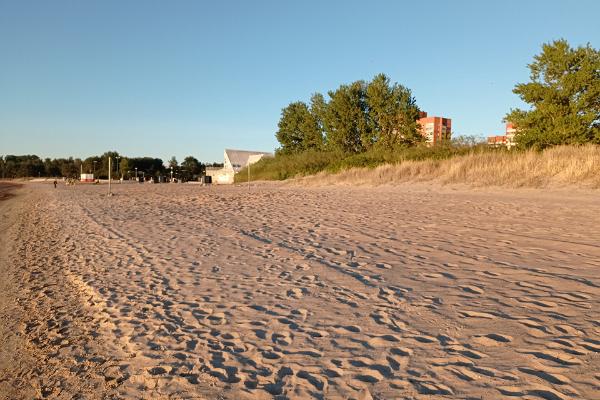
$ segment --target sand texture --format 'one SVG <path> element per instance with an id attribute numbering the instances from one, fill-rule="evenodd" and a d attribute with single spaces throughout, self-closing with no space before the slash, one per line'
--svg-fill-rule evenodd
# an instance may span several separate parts
<path id="1" fill-rule="evenodd" d="M 192 185 L 114 185 L 115 196 L 107 199 L 105 186 L 54 187 L 46 184 L 29 184 L 18 190 L 18 195 L 0 203 L 0 399 L 94 399 L 115 398 L 138 399 L 547 399 L 600 399 L 600 201 L 597 192 L 494 191 L 418 186 L 363 188 L 307 188 L 265 184 L 252 187 L 203 187 Z"/>

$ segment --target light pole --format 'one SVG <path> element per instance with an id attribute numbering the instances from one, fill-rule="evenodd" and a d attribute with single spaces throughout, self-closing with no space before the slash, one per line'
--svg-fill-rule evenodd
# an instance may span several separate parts
<path id="1" fill-rule="evenodd" d="M 111 189 L 111 177 L 112 179 L 111 172 L 112 168 L 111 161 L 111 157 L 108 157 L 108 196 L 112 196 Z"/>
<path id="2" fill-rule="evenodd" d="M 121 157 L 115 157 L 117 162 L 116 166 L 117 178 L 119 175 L 119 161 Z"/>
<path id="3" fill-rule="evenodd" d="M 137 172 L 138 168 L 136 166 L 135 169 L 135 176 L 136 182 L 138 179 Z"/>

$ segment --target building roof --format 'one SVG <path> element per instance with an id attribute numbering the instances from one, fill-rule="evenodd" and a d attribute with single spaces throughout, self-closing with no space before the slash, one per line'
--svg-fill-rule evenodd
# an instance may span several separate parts
<path id="1" fill-rule="evenodd" d="M 241 150 L 225 149 L 226 156 L 232 166 L 236 171 L 246 166 L 251 156 L 273 156 L 273 154 L 268 152 L 264 152 L 252 151 Z"/>

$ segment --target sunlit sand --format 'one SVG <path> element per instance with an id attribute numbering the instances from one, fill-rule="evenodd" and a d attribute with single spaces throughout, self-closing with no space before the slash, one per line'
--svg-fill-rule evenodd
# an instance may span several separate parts
<path id="1" fill-rule="evenodd" d="M 106 185 L 74 187 L 28 184 L 16 196 L 0 203 L 2 222 L 0 349 L 9 349 L 0 360 L 0 392 L 11 398 L 106 398 L 261 399 L 284 398 L 348 399 L 433 398 L 503 398 L 507 396 L 548 399 L 597 398 L 600 384 L 600 204 L 594 192 L 563 192 L 470 190 L 406 185 L 393 188 L 305 188 L 272 184 L 247 187 L 205 187 L 177 184 L 113 185 L 114 197 L 106 198 Z"/>

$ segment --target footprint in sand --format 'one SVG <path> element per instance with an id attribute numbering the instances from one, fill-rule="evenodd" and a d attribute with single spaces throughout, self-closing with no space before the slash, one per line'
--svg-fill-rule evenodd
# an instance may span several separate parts
<path id="1" fill-rule="evenodd" d="M 390 352 L 395 355 L 403 356 L 404 357 L 408 357 L 412 355 L 413 354 L 413 350 L 409 348 L 405 347 L 394 347 L 390 349 Z"/>
<path id="2" fill-rule="evenodd" d="M 520 379 L 518 376 L 488 367 L 483 367 L 474 365 L 470 365 L 469 368 L 478 374 L 500 379 L 513 381 L 517 381 Z"/>
<path id="3" fill-rule="evenodd" d="M 433 395 L 440 395 L 453 396 L 454 394 L 453 390 L 449 387 L 438 382 L 417 380 L 418 379 L 409 379 L 409 380 L 420 394 Z"/>
<path id="4" fill-rule="evenodd" d="M 434 273 L 421 273 L 420 275 L 426 278 L 433 279 L 438 279 L 443 277 L 443 275 L 442 274 L 433 272 Z"/>
<path id="5" fill-rule="evenodd" d="M 382 335 L 373 337 L 368 340 L 367 341 L 368 345 L 373 348 L 385 347 L 389 346 L 390 343 L 397 343 L 401 341 L 401 339 L 400 338 L 396 336 L 391 334 L 386 334 L 388 335 Z"/>
<path id="6" fill-rule="evenodd" d="M 457 353 L 462 355 L 463 356 L 473 359 L 480 359 L 485 358 L 488 356 L 485 354 L 477 351 L 460 345 L 455 345 L 451 346 L 446 346 L 445 350 L 450 353 Z"/>
<path id="7" fill-rule="evenodd" d="M 209 320 L 212 325 L 222 325 L 227 323 L 226 317 L 225 313 L 219 312 L 209 315 L 208 318 Z"/>
<path id="8" fill-rule="evenodd" d="M 479 375 L 473 372 L 466 368 L 462 367 L 453 367 L 447 369 L 461 379 L 469 382 L 478 380 L 480 377 Z"/>
<path id="9" fill-rule="evenodd" d="M 308 315 L 308 310 L 299 308 L 301 309 L 295 309 L 291 310 L 290 314 L 290 318 L 292 318 L 297 319 L 302 321 L 306 320 L 306 319 Z"/>
<path id="10" fill-rule="evenodd" d="M 582 365 L 584 363 L 577 358 L 573 356 L 556 351 L 533 351 L 525 349 L 526 350 L 520 350 L 520 352 L 526 354 L 530 354 L 540 359 L 551 361 L 561 365 L 570 366 L 578 365 Z"/>
<path id="11" fill-rule="evenodd" d="M 480 294 L 478 295 L 484 294 L 484 290 L 476 286 L 470 285 L 466 285 L 464 286 L 460 286 L 461 289 L 465 292 L 473 294 Z"/>
<path id="12" fill-rule="evenodd" d="M 544 399 L 561 400 L 567 400 L 571 398 L 555 390 L 541 385 L 536 385 L 538 386 L 526 387 L 503 386 L 496 388 L 500 393 L 506 396 L 517 397 L 522 397 L 531 396 L 540 397 Z"/>
<path id="13" fill-rule="evenodd" d="M 279 345 L 288 346 L 292 343 L 292 336 L 290 332 L 288 331 L 280 331 L 272 334 L 271 338 L 274 343 Z"/>
<path id="14" fill-rule="evenodd" d="M 462 317 L 473 318 L 494 319 L 496 319 L 496 316 L 492 314 L 484 312 L 466 311 L 461 311 L 459 313 L 464 316 Z"/>
<path id="15" fill-rule="evenodd" d="M 484 335 L 476 336 L 473 339 L 474 341 L 484 346 L 497 346 L 512 342 L 513 338 L 511 336 L 494 333 Z"/>
<path id="16" fill-rule="evenodd" d="M 343 331 L 346 331 L 354 333 L 360 333 L 362 330 L 360 326 L 354 325 L 347 325 L 343 326 L 341 325 L 337 325 L 333 327 L 337 329 L 335 330 L 342 333 L 346 333 Z"/>
<path id="17" fill-rule="evenodd" d="M 296 299 L 300 299 L 303 295 L 303 290 L 299 288 L 291 288 L 293 289 L 289 289 L 286 293 L 288 297 L 291 297 Z"/>
<path id="18" fill-rule="evenodd" d="M 519 367 L 518 370 L 524 373 L 536 376 L 549 382 L 554 384 L 561 385 L 565 385 L 571 383 L 570 379 L 560 374 L 551 372 L 541 368 Z"/>
<path id="19" fill-rule="evenodd" d="M 556 330 L 566 335 L 573 336 L 582 336 L 585 334 L 584 333 L 577 329 L 571 326 L 564 324 L 557 324 L 559 325 L 555 325 Z"/>
<path id="20" fill-rule="evenodd" d="M 554 308 L 558 306 L 557 303 L 549 301 L 534 299 L 527 297 L 520 297 L 519 301 L 524 304 L 530 304 L 539 308 L 545 309 L 550 308 Z"/>
<path id="21" fill-rule="evenodd" d="M 581 346 L 588 350 L 593 352 L 598 353 L 600 352 L 600 340 L 597 340 L 585 338 L 582 340 L 584 341 L 579 343 Z"/>

